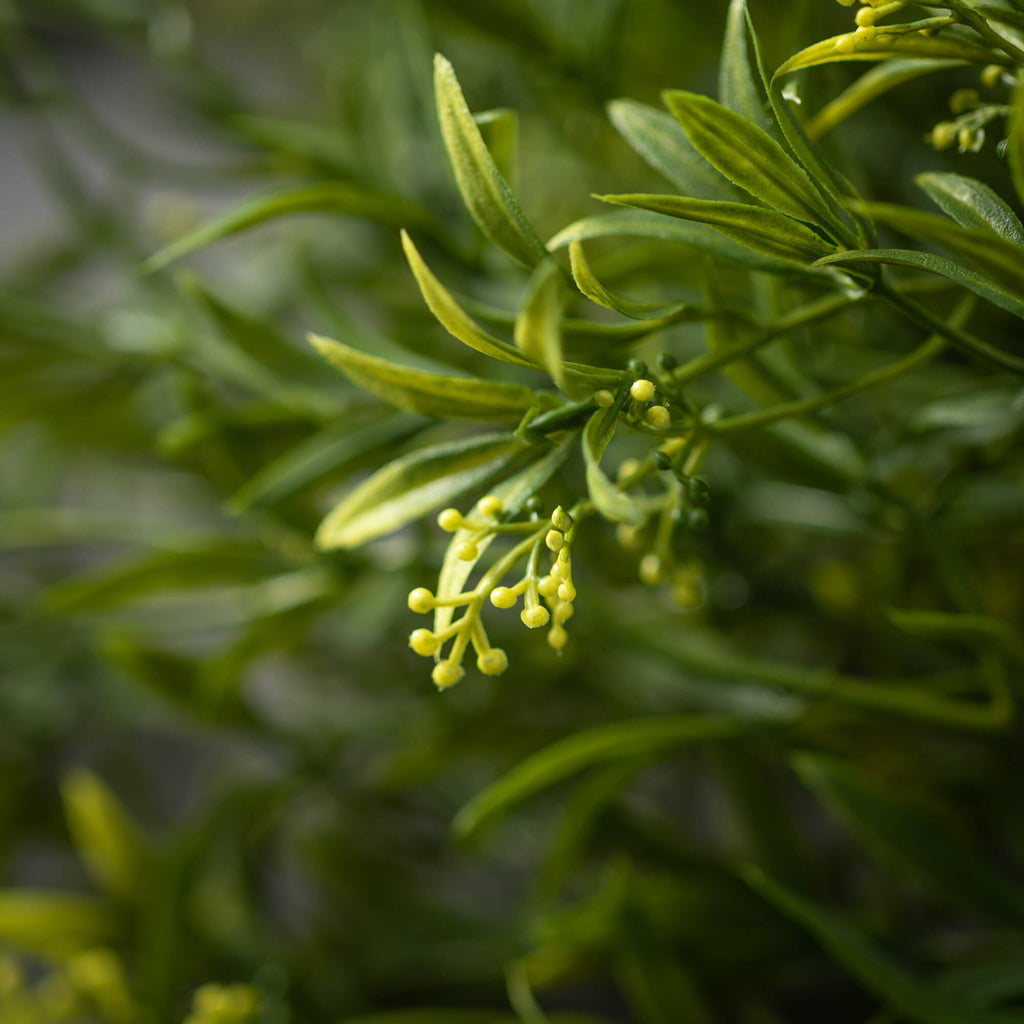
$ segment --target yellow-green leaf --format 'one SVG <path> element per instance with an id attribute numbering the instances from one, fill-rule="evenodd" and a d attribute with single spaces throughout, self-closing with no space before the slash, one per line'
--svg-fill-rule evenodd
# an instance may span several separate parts
<path id="1" fill-rule="evenodd" d="M 1015 189 L 1020 202 L 1024 204 L 1024 80 L 1022 80 L 1015 91 L 1012 111 L 1007 121 L 1008 137 L 1007 156 Z"/>
<path id="2" fill-rule="evenodd" d="M 916 176 L 915 181 L 945 213 L 954 219 L 962 227 L 969 230 L 974 229 L 994 233 L 1008 243 L 1024 248 L 1024 227 L 1010 206 L 988 186 L 978 180 L 950 172 L 928 172 Z"/>
<path id="3" fill-rule="evenodd" d="M 600 410 L 591 417 L 583 431 L 582 442 L 587 484 L 591 500 L 602 515 L 611 521 L 637 525 L 646 518 L 646 514 L 633 498 L 616 486 L 600 468 L 600 460 L 614 433 L 620 409 L 621 402 L 608 408 Z"/>
<path id="4" fill-rule="evenodd" d="M 19 889 L 0 890 L 0 940 L 30 952 L 59 957 L 109 944 L 115 937 L 115 925 L 109 908 L 96 899 L 67 893 Z"/>
<path id="5" fill-rule="evenodd" d="M 561 269 L 553 258 L 547 257 L 535 270 L 530 279 L 514 329 L 514 341 L 526 358 L 544 367 L 558 386 L 565 391 L 565 382 L 560 321 L 566 293 Z"/>
<path id="6" fill-rule="evenodd" d="M 458 187 L 469 212 L 488 239 L 531 269 L 545 257 L 546 249 L 523 213 L 511 189 L 499 170 L 468 107 L 453 68 L 447 59 L 438 53 L 435 57 L 435 95 L 442 134 Z"/>
<path id="7" fill-rule="evenodd" d="M 471 377 L 445 376 L 399 365 L 357 350 L 340 342 L 310 334 L 309 340 L 328 361 L 342 371 L 352 382 L 397 407 L 431 417 L 446 419 L 460 418 L 478 420 L 519 419 L 534 403 L 533 392 L 526 386 Z"/>
<path id="8" fill-rule="evenodd" d="M 486 434 L 424 448 L 397 459 L 381 469 L 353 491 L 324 519 L 316 535 L 316 544 L 323 549 L 352 548 L 393 531 L 445 504 L 494 477 L 528 445 L 509 434 Z"/>

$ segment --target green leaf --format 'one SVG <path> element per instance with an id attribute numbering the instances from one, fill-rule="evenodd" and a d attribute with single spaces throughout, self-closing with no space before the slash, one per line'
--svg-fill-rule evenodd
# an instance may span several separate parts
<path id="1" fill-rule="evenodd" d="M 749 120 L 705 96 L 683 91 L 670 91 L 663 94 L 664 101 L 699 152 L 726 177 L 775 212 L 831 229 L 833 219 L 826 204 L 806 173 L 770 135 Z"/>
<path id="2" fill-rule="evenodd" d="M 329 182 L 284 191 L 250 200 L 207 222 L 152 255 L 143 265 L 143 272 L 153 272 L 184 256 L 219 240 L 281 216 L 306 212 L 330 213 L 367 218 L 393 228 L 412 226 L 436 235 L 441 231 L 432 215 L 418 204 L 405 198 L 345 182 Z"/>
<path id="3" fill-rule="evenodd" d="M 476 831 L 486 822 L 540 791 L 588 768 L 624 758 L 646 757 L 657 758 L 668 752 L 695 742 L 729 739 L 748 733 L 754 727 L 749 721 L 725 716 L 696 716 L 689 715 L 631 719 L 576 733 L 561 740 L 522 761 L 504 776 L 475 797 L 459 811 L 454 823 L 454 832 L 462 838 Z"/>
<path id="4" fill-rule="evenodd" d="M 804 783 L 862 839 L 869 850 L 885 860 L 896 862 L 914 878 L 927 878 L 938 892 L 950 899 L 966 901 L 991 919 L 1020 927 L 1024 924 L 1024 888 L 1002 874 L 996 866 L 967 847 L 955 836 L 901 796 L 897 787 L 880 785 L 874 778 L 850 765 L 829 758 L 801 753 L 794 758 L 794 767 Z"/>
<path id="5" fill-rule="evenodd" d="M 839 252 L 819 259 L 816 265 L 821 266 L 866 263 L 879 263 L 906 266 L 940 275 L 962 286 L 1015 315 L 1024 318 L 1024 302 L 985 277 L 948 259 L 920 251 L 896 249 L 868 249 Z"/>
<path id="6" fill-rule="evenodd" d="M 614 405 L 593 414 L 583 432 L 582 442 L 586 471 L 586 477 L 589 494 L 597 509 L 606 519 L 636 525 L 644 521 L 646 514 L 634 499 L 617 487 L 600 468 L 600 460 L 615 431 L 621 406 L 621 400 Z"/>
<path id="7" fill-rule="evenodd" d="M 765 112 L 765 103 L 758 84 L 752 72 L 747 40 L 746 0 L 730 0 L 726 24 L 726 31 L 719 69 L 718 96 L 720 103 L 760 128 L 769 130 L 770 124 Z"/>
<path id="8" fill-rule="evenodd" d="M 607 108 L 609 117 L 616 129 L 636 152 L 654 169 L 688 195 L 708 199 L 734 199 L 739 195 L 726 179 L 719 175 L 697 151 L 676 122 L 669 114 L 652 106 L 628 99 L 618 99 L 610 102 Z"/>
<path id="9" fill-rule="evenodd" d="M 381 469 L 353 491 L 324 519 L 316 535 L 316 545 L 323 549 L 352 548 L 395 530 L 456 498 L 472 488 L 483 484 L 502 470 L 526 445 L 508 434 L 485 434 L 427 447 L 398 458 Z"/>
<path id="10" fill-rule="evenodd" d="M 488 239 L 528 267 L 535 267 L 547 254 L 543 244 L 526 218 L 485 144 L 466 102 L 453 68 L 447 59 L 438 53 L 435 57 L 435 95 L 442 134 L 458 187 L 469 212 Z"/>
<path id="11" fill-rule="evenodd" d="M 77 770 L 64 779 L 61 788 L 67 822 L 79 856 L 97 885 L 108 893 L 126 900 L 135 896 L 144 879 L 149 856 L 146 840 L 134 821 L 128 816 L 107 786 L 95 775 L 85 770 Z"/>
<path id="12" fill-rule="evenodd" d="M 321 355 L 344 373 L 352 382 L 397 407 L 426 416 L 444 419 L 462 418 L 476 420 L 519 419 L 535 402 L 532 391 L 525 386 L 470 377 L 443 376 L 407 367 L 361 352 L 342 343 L 316 335 L 310 335 L 309 340 Z"/>
<path id="13" fill-rule="evenodd" d="M 519 512 L 529 498 L 540 490 L 565 462 L 574 437 L 570 434 L 555 447 L 543 452 L 536 460 L 490 489 L 489 493 L 500 498 L 507 515 L 513 516 Z M 438 582 L 437 597 L 446 598 L 461 593 L 475 566 L 494 538 L 493 534 L 480 538 L 474 536 L 474 530 L 460 529 L 454 534 L 446 552 Z M 443 631 L 451 623 L 454 611 L 452 607 L 438 606 L 435 610 L 433 629 L 435 633 Z M 455 553 L 457 548 L 472 537 L 477 545 L 477 558 L 465 561 Z M 468 514 L 468 519 L 481 517 L 478 501 Z"/>
<path id="14" fill-rule="evenodd" d="M 93 898 L 69 894 L 22 889 L 0 890 L 0 939 L 26 951 L 60 957 L 109 944 L 115 936 L 115 925 L 108 908 Z"/>
<path id="15" fill-rule="evenodd" d="M 515 188 L 518 175 L 519 126 L 517 113 L 513 110 L 501 108 L 482 112 L 474 115 L 474 120 L 499 171 L 511 188 Z"/>
<path id="16" fill-rule="evenodd" d="M 1005 55 L 964 42 L 946 35 L 927 37 L 917 33 L 892 35 L 880 30 L 873 40 L 867 41 L 851 33 L 828 38 L 799 51 L 776 69 L 774 79 L 795 71 L 829 63 L 853 60 L 870 61 L 886 61 L 902 57 L 951 60 L 974 63 L 1012 65 Z M 849 52 L 837 48 L 837 44 L 851 39 L 855 47 Z"/>
<path id="17" fill-rule="evenodd" d="M 1012 111 L 1007 120 L 1008 143 L 1007 150 L 1007 157 L 1011 172 L 1013 182 L 1019 202 L 1024 203 L 1024 81 L 1020 81 L 1014 93 Z"/>
<path id="18" fill-rule="evenodd" d="M 947 214 L 965 229 L 992 232 L 1012 245 L 1024 246 L 1024 227 L 1011 208 L 1001 197 L 985 184 L 975 179 L 949 172 L 929 172 L 916 176 L 915 181 L 936 203 Z"/>
<path id="19" fill-rule="evenodd" d="M 924 239 L 947 249 L 956 256 L 972 264 L 974 268 L 1001 287 L 1024 299 L 1024 248 L 999 237 L 986 226 L 983 230 L 968 230 L 938 215 L 894 204 L 880 203 L 858 203 L 858 209 L 874 220 L 888 225 L 906 234 Z"/>
<path id="20" fill-rule="evenodd" d="M 753 889 L 785 915 L 810 933 L 835 960 L 870 990 L 883 999 L 891 1010 L 921 1024 L 1020 1024 L 1020 1015 L 986 1013 L 959 1002 L 947 993 L 938 994 L 933 986 L 921 980 L 879 948 L 857 928 L 769 877 L 757 868 L 751 867 L 743 872 L 744 878 Z"/>
<path id="21" fill-rule="evenodd" d="M 423 421 L 389 414 L 386 419 L 359 426 L 347 422 L 320 432 L 268 463 L 227 500 L 227 509 L 236 515 L 251 508 L 272 506 L 326 475 L 334 475 L 345 469 L 353 467 L 382 449 L 390 449 L 421 429 Z"/>
<path id="22" fill-rule="evenodd" d="M 782 213 L 752 205 L 691 199 L 686 197 L 669 195 L 625 194 L 596 196 L 603 201 L 708 224 L 725 235 L 761 253 L 802 266 L 809 264 L 835 248 L 802 222 Z"/>
<path id="23" fill-rule="evenodd" d="M 929 73 L 960 66 L 964 63 L 959 60 L 904 59 L 888 61 L 870 69 L 839 95 L 819 110 L 804 127 L 810 140 L 817 140 L 830 131 L 859 109 L 898 85 Z"/>
<path id="24" fill-rule="evenodd" d="M 408 234 L 402 231 L 402 243 L 406 256 L 422 295 L 431 311 L 441 324 L 456 338 L 475 350 L 504 362 L 536 369 L 537 365 L 520 354 L 515 347 L 483 331 L 469 315 L 463 310 L 426 265 Z"/>
<path id="25" fill-rule="evenodd" d="M 572 239 L 569 244 L 569 253 L 572 276 L 581 293 L 595 303 L 633 319 L 651 322 L 651 330 L 658 329 L 654 321 L 673 322 L 673 318 L 686 308 L 685 304 L 674 304 L 670 305 L 636 302 L 614 294 L 603 285 L 594 274 L 587 260 L 582 244 L 579 239 Z"/>
<path id="26" fill-rule="evenodd" d="M 563 248 L 575 240 L 583 241 L 609 237 L 631 237 L 650 238 L 679 243 L 745 267 L 775 273 L 793 273 L 795 268 L 791 260 L 767 256 L 731 239 L 715 229 L 702 224 L 669 219 L 660 215 L 631 210 L 621 211 L 584 218 L 572 223 L 552 237 L 548 244 L 552 251 Z"/>
<path id="27" fill-rule="evenodd" d="M 566 390 L 562 350 L 561 315 L 566 296 L 566 289 L 561 269 L 553 258 L 548 257 L 537 266 L 531 277 L 514 328 L 514 341 L 526 358 L 544 367 L 561 390 Z"/>

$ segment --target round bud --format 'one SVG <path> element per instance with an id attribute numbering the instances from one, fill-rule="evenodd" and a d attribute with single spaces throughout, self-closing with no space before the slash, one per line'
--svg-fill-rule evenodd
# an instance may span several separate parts
<path id="1" fill-rule="evenodd" d="M 556 560 L 552 565 L 549 576 L 560 584 L 568 575 L 568 569 L 564 563 L 558 560 Z"/>
<path id="2" fill-rule="evenodd" d="M 479 550 L 477 544 L 472 541 L 467 541 L 456 546 L 454 553 L 458 559 L 467 562 L 475 560 L 479 554 Z"/>
<path id="3" fill-rule="evenodd" d="M 559 580 L 555 577 L 551 575 L 547 575 L 540 578 L 538 585 L 538 592 L 545 597 L 550 598 L 554 596 L 557 592 L 559 584 Z"/>
<path id="4" fill-rule="evenodd" d="M 639 567 L 639 576 L 642 582 L 652 586 L 660 583 L 666 578 L 666 571 L 661 559 L 657 554 L 649 553 L 641 560 Z"/>
<path id="5" fill-rule="evenodd" d="M 556 624 L 561 624 L 571 618 L 575 610 L 573 604 L 567 601 L 560 601 L 555 608 L 553 617 Z"/>
<path id="6" fill-rule="evenodd" d="M 550 615 L 547 609 L 542 606 L 538 605 L 523 610 L 520 617 L 525 626 L 531 629 L 542 627 L 549 623 Z"/>
<path id="7" fill-rule="evenodd" d="M 669 455 L 665 451 L 656 450 L 652 456 L 652 461 L 655 468 L 660 471 L 669 471 L 672 467 L 672 461 Z"/>
<path id="8" fill-rule="evenodd" d="M 547 638 L 548 644 L 557 651 L 561 651 L 568 642 L 568 635 L 565 629 L 559 625 L 555 625 L 549 632 Z"/>
<path id="9" fill-rule="evenodd" d="M 999 65 L 988 65 L 983 70 L 981 74 L 981 80 L 983 85 L 987 88 L 991 89 L 995 88 L 1002 82 L 1003 70 Z"/>
<path id="10" fill-rule="evenodd" d="M 634 381 L 630 388 L 630 393 L 633 399 L 639 402 L 649 402 L 654 398 L 656 391 L 654 383 L 644 378 L 641 378 Z"/>
<path id="11" fill-rule="evenodd" d="M 499 676 L 508 668 L 508 658 L 506 652 L 499 648 L 493 648 L 479 655 L 477 662 L 478 669 L 484 674 L 490 676 Z"/>
<path id="12" fill-rule="evenodd" d="M 670 424 L 671 417 L 669 411 L 665 406 L 660 405 L 656 405 L 649 408 L 645 414 L 645 420 L 649 426 L 655 429 L 663 429 Z"/>
<path id="13" fill-rule="evenodd" d="M 952 95 L 949 100 L 949 104 L 951 111 L 955 114 L 961 114 L 977 108 L 981 102 L 979 94 L 975 89 L 958 89 Z"/>
<path id="14" fill-rule="evenodd" d="M 957 134 L 958 151 L 962 153 L 980 151 L 985 141 L 985 129 L 978 127 L 974 128 L 964 126 Z"/>
<path id="15" fill-rule="evenodd" d="M 615 397 L 613 393 L 606 389 L 601 389 L 593 393 L 592 399 L 597 407 L 602 408 L 608 408 L 615 404 Z"/>
<path id="16" fill-rule="evenodd" d="M 560 584 L 557 591 L 559 598 L 565 602 L 571 602 L 575 599 L 577 592 L 575 587 L 571 581 L 567 580 Z"/>
<path id="17" fill-rule="evenodd" d="M 571 528 L 573 524 L 573 517 L 559 505 L 552 513 L 551 520 L 553 527 L 563 533 L 567 533 Z"/>
<path id="18" fill-rule="evenodd" d="M 620 483 L 632 476 L 639 470 L 641 465 L 640 460 L 634 458 L 630 458 L 623 461 L 619 466 L 616 472 L 616 480 Z"/>
<path id="19" fill-rule="evenodd" d="M 439 643 L 435 635 L 428 629 L 421 628 L 413 631 L 409 637 L 409 647 L 417 654 L 426 657 L 430 657 L 434 655 L 439 647 Z"/>
<path id="20" fill-rule="evenodd" d="M 857 49 L 857 42 L 854 34 L 847 34 L 838 38 L 834 45 L 834 49 L 839 53 L 844 54 L 851 54 Z"/>
<path id="21" fill-rule="evenodd" d="M 931 131 L 929 138 L 931 143 L 936 150 L 943 150 L 949 148 L 956 142 L 957 134 L 956 126 L 951 122 L 944 121 L 936 124 Z"/>
<path id="22" fill-rule="evenodd" d="M 641 378 L 647 375 L 648 369 L 647 365 L 642 359 L 631 359 L 627 364 L 627 368 L 634 378 Z"/>
<path id="23" fill-rule="evenodd" d="M 505 587 L 497 587 L 490 593 L 490 600 L 493 605 L 498 608 L 507 609 L 513 607 L 516 603 L 517 599 L 517 595 L 511 588 Z"/>
<path id="24" fill-rule="evenodd" d="M 666 373 L 670 373 L 677 367 L 678 363 L 675 356 L 668 352 L 661 352 L 657 360 L 659 368 Z"/>
<path id="25" fill-rule="evenodd" d="M 855 17 L 856 24 L 860 27 L 874 26 L 877 16 L 875 10 L 871 7 L 862 7 L 857 13 Z"/>
<path id="26" fill-rule="evenodd" d="M 553 552 L 558 552 L 565 546 L 565 536 L 558 530 L 552 529 L 547 532 L 544 539 L 546 547 Z"/>
<path id="27" fill-rule="evenodd" d="M 687 493 L 689 498 L 692 503 L 702 505 L 707 503 L 710 498 L 710 486 L 705 476 L 695 476 L 687 479 Z"/>
<path id="28" fill-rule="evenodd" d="M 843 6 L 849 7 L 853 5 L 856 0 L 837 0 L 837 2 Z"/>
<path id="29" fill-rule="evenodd" d="M 463 524 L 463 517 L 459 510 L 452 508 L 447 508 L 440 513 L 437 518 L 437 523 L 440 528 L 447 532 L 456 532 Z"/>
<path id="30" fill-rule="evenodd" d="M 442 661 L 435 666 L 432 672 L 432 678 L 435 684 L 440 688 L 446 688 L 451 686 L 458 682 L 464 675 L 464 671 L 461 666 L 451 661 Z"/>
<path id="31" fill-rule="evenodd" d="M 433 595 L 427 588 L 419 587 L 412 590 L 408 596 L 408 607 L 414 612 L 424 614 L 433 610 L 435 606 L 435 600 Z"/>
<path id="32" fill-rule="evenodd" d="M 874 40 L 877 34 L 877 28 L 872 24 L 857 28 L 854 35 L 857 41 L 866 42 L 870 42 Z"/>
<path id="33" fill-rule="evenodd" d="M 504 507 L 503 503 L 499 497 L 492 494 L 481 499 L 478 506 L 481 514 L 487 517 L 497 519 L 504 513 Z"/>

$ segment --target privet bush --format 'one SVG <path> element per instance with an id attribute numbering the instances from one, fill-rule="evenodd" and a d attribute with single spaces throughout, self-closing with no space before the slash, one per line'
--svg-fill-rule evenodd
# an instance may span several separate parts
<path id="1" fill-rule="evenodd" d="M 89 322 L 72 289 L 100 253 L 126 278 L 152 247 L 118 193 L 97 202 L 38 110 L 49 103 L 109 155 L 118 179 L 141 189 L 160 164 L 83 105 L 47 54 L 47 15 L 10 12 L 10 97 L 39 116 L 41 165 L 54 174 L 77 228 L 69 245 L 16 268 L 4 294 L 5 542 L 11 571 L 4 589 L 6 889 L 0 895 L 0 1021 L 157 1022 L 739 1022 L 848 1021 L 1001 1024 L 1024 1020 L 1024 807 L 1014 709 L 1021 671 L 1024 311 L 1024 181 L 1024 9 L 1019 0 L 866 3 L 854 10 L 733 3 L 701 10 L 611 3 L 450 3 L 313 6 L 309 21 L 268 7 L 253 38 L 302 37 L 303 70 L 332 96 L 319 123 L 260 111 L 199 44 L 245 30 L 197 8 L 74 10 L 95 38 L 140 44 L 233 148 L 232 181 L 276 181 L 150 254 L 128 297 Z M 226 172 L 163 166 L 177 188 L 139 202 L 166 235 L 193 180 Z M 710 13 L 725 29 L 715 97 L 705 93 Z M 516 113 L 477 100 L 483 92 L 537 109 L 521 146 Z M 222 259 L 186 275 L 177 263 L 209 245 Z M 302 212 L 296 233 L 242 232 Z M 628 83 L 662 104 L 615 94 Z"/>

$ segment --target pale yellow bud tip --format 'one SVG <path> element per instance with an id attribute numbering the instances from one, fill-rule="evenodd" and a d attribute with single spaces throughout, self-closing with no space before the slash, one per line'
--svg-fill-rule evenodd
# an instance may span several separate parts
<path id="1" fill-rule="evenodd" d="M 545 544 L 550 551 L 555 552 L 561 551 L 565 544 L 565 537 L 561 532 L 555 529 L 550 529 L 545 536 Z"/>
<path id="2" fill-rule="evenodd" d="M 662 582 L 665 578 L 666 574 L 661 558 L 657 555 L 652 553 L 645 556 L 641 561 L 639 567 L 639 575 L 642 582 L 649 585 L 655 585 Z"/>
<path id="3" fill-rule="evenodd" d="M 430 630 L 421 628 L 413 631 L 409 637 L 409 647 L 417 654 L 426 657 L 433 656 L 437 650 L 439 645 L 436 637 Z"/>
<path id="4" fill-rule="evenodd" d="M 457 683 L 464 676 L 464 671 L 461 666 L 450 661 L 442 661 L 435 666 L 432 672 L 432 679 L 439 688 L 447 688 Z"/>
<path id="5" fill-rule="evenodd" d="M 443 530 L 447 532 L 454 532 L 461 528 L 463 521 L 463 516 L 456 508 L 449 508 L 444 510 L 438 515 L 437 520 L 438 526 Z"/>
<path id="6" fill-rule="evenodd" d="M 670 421 L 670 414 L 667 408 L 663 406 L 657 405 L 648 409 L 644 417 L 646 422 L 652 427 L 656 429 L 662 429 L 668 425 Z"/>
<path id="7" fill-rule="evenodd" d="M 640 378 L 634 381 L 630 388 L 630 394 L 636 401 L 643 402 L 648 402 L 653 399 L 656 391 L 654 383 L 649 380 Z"/>
<path id="8" fill-rule="evenodd" d="M 560 651 L 565 647 L 568 641 L 568 635 L 565 629 L 559 625 L 552 627 L 548 634 L 547 639 L 548 644 L 556 650 Z"/>
<path id="9" fill-rule="evenodd" d="M 413 612 L 424 614 L 433 610 L 435 606 L 435 600 L 433 595 L 427 588 L 419 587 L 411 591 L 408 596 L 408 606 Z"/>
<path id="10" fill-rule="evenodd" d="M 559 582 L 557 578 L 551 575 L 547 575 L 540 578 L 538 585 L 538 589 L 540 594 L 546 597 L 552 597 L 557 593 Z"/>
<path id="11" fill-rule="evenodd" d="M 513 607 L 517 600 L 517 595 L 511 588 L 505 587 L 497 587 L 490 593 L 490 598 L 491 602 L 495 607 L 505 609 Z"/>
<path id="12" fill-rule="evenodd" d="M 547 609 L 539 605 L 533 607 L 524 609 L 521 614 L 521 620 L 527 627 L 532 629 L 542 627 L 546 625 L 550 619 L 550 615 Z"/>
<path id="13" fill-rule="evenodd" d="M 856 37 L 852 34 L 847 34 L 837 39 L 834 46 L 835 51 L 842 54 L 851 54 L 856 50 L 857 46 Z"/>
<path id="14" fill-rule="evenodd" d="M 874 26 L 877 16 L 875 10 L 871 7 L 862 7 L 857 13 L 855 17 L 856 24 L 860 27 Z"/>
<path id="15" fill-rule="evenodd" d="M 478 557 L 479 551 L 477 544 L 471 541 L 467 541 L 457 546 L 454 552 L 458 559 L 464 561 L 473 561 Z"/>
<path id="16" fill-rule="evenodd" d="M 484 674 L 490 676 L 499 676 L 508 668 L 508 658 L 506 652 L 499 648 L 493 648 L 479 655 L 477 662 L 478 669 Z"/>
<path id="17" fill-rule="evenodd" d="M 489 495 L 480 500 L 479 505 L 479 510 L 481 514 L 489 518 L 497 518 L 501 516 L 504 511 L 504 505 L 500 498 L 495 495 Z"/>
<path id="18" fill-rule="evenodd" d="M 615 403 L 615 397 L 610 390 L 602 389 L 595 392 L 592 397 L 595 404 L 600 408 L 609 408 Z"/>
<path id="19" fill-rule="evenodd" d="M 558 588 L 557 593 L 560 599 L 565 602 L 572 602 L 576 596 L 576 589 L 571 581 L 565 580 Z"/>
<path id="20" fill-rule="evenodd" d="M 572 516 L 561 507 L 563 506 L 557 506 L 551 516 L 551 522 L 554 528 L 564 533 L 571 529 L 573 522 Z"/>

